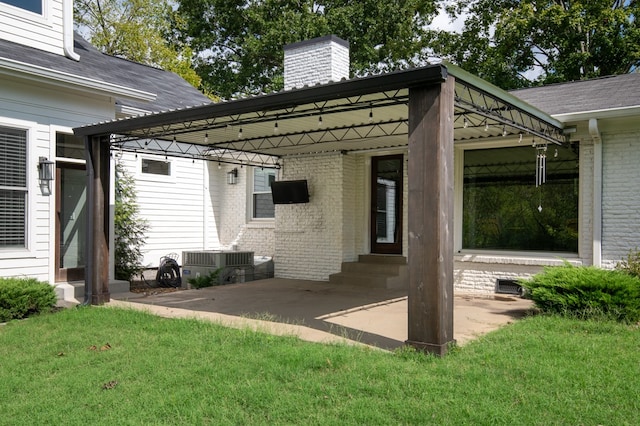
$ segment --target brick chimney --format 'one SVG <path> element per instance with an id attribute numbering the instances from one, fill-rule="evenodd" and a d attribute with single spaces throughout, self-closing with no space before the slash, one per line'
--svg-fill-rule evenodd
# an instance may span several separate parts
<path id="1" fill-rule="evenodd" d="M 349 78 L 349 42 L 334 35 L 330 35 L 291 44 L 284 46 L 284 89 L 288 90 L 305 86 L 311 86 Z"/>

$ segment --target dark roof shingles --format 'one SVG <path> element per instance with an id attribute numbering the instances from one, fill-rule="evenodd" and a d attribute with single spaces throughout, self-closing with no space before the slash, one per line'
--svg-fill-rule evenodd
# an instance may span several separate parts
<path id="1" fill-rule="evenodd" d="M 63 56 L 39 50 L 4 40 L 0 40 L 0 57 L 6 58 L 53 70 L 67 73 L 140 90 L 156 94 L 157 98 L 153 101 L 147 102 L 128 99 L 117 99 L 118 103 L 127 106 L 155 112 L 203 104 L 211 101 L 177 74 L 101 53 L 88 42 L 76 33 L 74 37 L 74 50 L 80 57 L 80 61 L 75 61 Z"/>
<path id="2" fill-rule="evenodd" d="M 511 91 L 510 93 L 535 107 L 544 111 L 551 115 L 583 112 L 627 107 L 640 106 L 640 73 L 635 73 L 562 83 Z"/>

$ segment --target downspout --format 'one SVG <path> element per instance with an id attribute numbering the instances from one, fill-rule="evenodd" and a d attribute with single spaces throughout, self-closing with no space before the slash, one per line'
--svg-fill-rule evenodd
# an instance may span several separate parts
<path id="1" fill-rule="evenodd" d="M 65 56 L 70 59 L 77 61 L 79 61 L 80 57 L 74 50 L 73 18 L 73 0 L 63 0 L 62 8 L 63 16 L 63 47 Z"/>
<path id="2" fill-rule="evenodd" d="M 91 280 L 93 276 L 93 261 L 94 243 L 93 228 L 95 219 L 92 210 L 87 216 L 86 224 L 85 267 L 85 274 L 84 299 L 81 305 L 86 306 L 91 305 L 92 295 L 92 286 Z M 86 165 L 86 170 L 87 178 L 86 183 L 87 197 L 86 204 L 91 210 L 95 199 L 93 183 L 95 175 L 94 169 L 93 154 L 89 136 L 85 136 L 84 138 Z"/>
<path id="3" fill-rule="evenodd" d="M 592 265 L 598 267 L 602 265 L 602 180 L 603 176 L 602 163 L 602 144 L 601 135 L 598 126 L 598 120 L 595 118 L 590 118 L 588 125 L 589 131 L 594 145 L 593 176 L 593 239 L 592 244 L 593 254 Z"/>

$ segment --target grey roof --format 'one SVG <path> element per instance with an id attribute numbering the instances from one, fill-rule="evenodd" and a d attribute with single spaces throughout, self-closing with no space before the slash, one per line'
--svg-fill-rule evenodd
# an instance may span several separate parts
<path id="1" fill-rule="evenodd" d="M 80 60 L 76 61 L 63 56 L 39 50 L 4 40 L 0 40 L 0 57 L 14 60 L 54 70 L 140 90 L 156 94 L 156 100 L 150 102 L 136 101 L 129 99 L 117 99 L 118 104 L 130 107 L 156 112 L 209 103 L 209 99 L 175 73 L 170 72 L 101 53 L 88 42 L 76 33 L 74 37 L 74 51 L 80 55 Z"/>
<path id="2" fill-rule="evenodd" d="M 544 86 L 510 91 L 513 95 L 534 106 L 552 115 L 583 112 L 618 108 L 640 106 L 640 72 L 622 75 L 605 77 L 593 79 L 554 84 Z"/>

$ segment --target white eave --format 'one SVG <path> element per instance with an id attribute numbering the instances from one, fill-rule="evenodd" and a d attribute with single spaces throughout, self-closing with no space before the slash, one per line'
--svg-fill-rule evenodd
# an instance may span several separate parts
<path id="1" fill-rule="evenodd" d="M 569 123 L 579 121 L 586 121 L 590 119 L 601 119 L 622 118 L 640 115 L 640 105 L 636 105 L 634 106 L 628 106 L 622 107 L 601 109 L 588 111 L 559 114 L 552 115 L 555 119 L 563 123 Z"/>
<path id="2" fill-rule="evenodd" d="M 131 99 L 141 101 L 154 101 L 158 95 L 140 90 L 68 73 L 5 58 L 0 58 L 0 74 L 22 78 L 26 78 L 37 81 L 43 81 L 49 84 L 87 93 Z"/>

